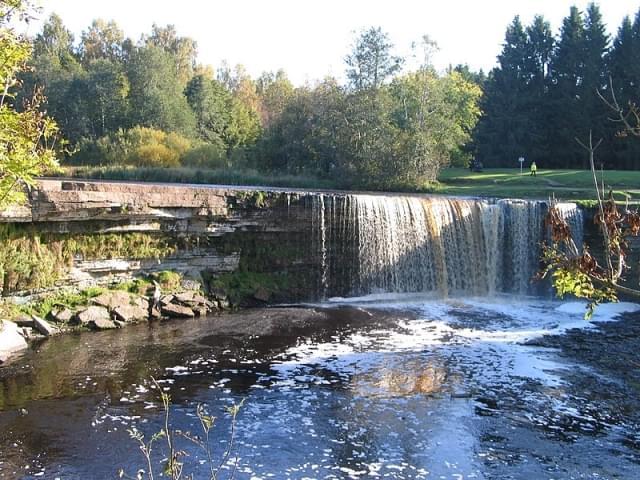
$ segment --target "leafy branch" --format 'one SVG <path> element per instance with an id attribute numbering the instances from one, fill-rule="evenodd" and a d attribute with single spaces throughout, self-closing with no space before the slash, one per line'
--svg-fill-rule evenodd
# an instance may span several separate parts
<path id="1" fill-rule="evenodd" d="M 590 319 L 597 305 L 606 301 L 616 302 L 620 293 L 640 298 L 640 290 L 619 285 L 628 266 L 626 262 L 629 246 L 626 239 L 630 236 L 637 236 L 640 232 L 640 215 L 637 210 L 630 210 L 627 204 L 621 212 L 610 190 L 607 201 L 604 200 L 604 185 L 599 185 L 595 168 L 594 154 L 601 142 L 594 143 L 590 132 L 588 144 L 575 139 L 589 154 L 590 166 L 598 201 L 597 212 L 593 220 L 598 226 L 603 238 L 604 265 L 600 265 L 597 258 L 591 254 L 589 249 L 585 244 L 581 252 L 575 244 L 568 223 L 562 216 L 553 200 L 544 223 L 549 230 L 551 242 L 543 245 L 543 255 L 542 260 L 544 267 L 540 275 L 542 278 L 550 276 L 558 296 L 563 297 L 568 294 L 589 300 L 585 317 Z"/>

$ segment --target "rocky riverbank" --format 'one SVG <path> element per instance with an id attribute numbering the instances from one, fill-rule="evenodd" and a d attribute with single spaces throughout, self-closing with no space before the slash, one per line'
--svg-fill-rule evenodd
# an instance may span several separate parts
<path id="1" fill-rule="evenodd" d="M 209 299 L 202 295 L 198 284 L 191 282 L 185 282 L 181 284 L 191 288 L 177 288 L 169 293 L 163 292 L 159 285 L 147 289 L 148 294 L 131 292 L 126 290 L 127 285 L 121 285 L 121 289 L 95 289 L 81 292 L 71 291 L 54 296 L 50 295 L 32 303 L 18 307 L 12 304 L 13 312 L 10 320 L 3 320 L 0 329 L 0 364 L 6 362 L 15 354 L 28 347 L 30 342 L 36 342 L 44 338 L 67 332 L 82 330 L 109 330 L 144 321 L 155 321 L 167 319 L 184 319 L 204 316 L 212 312 L 228 309 L 229 303 L 225 295 L 221 294 Z"/>

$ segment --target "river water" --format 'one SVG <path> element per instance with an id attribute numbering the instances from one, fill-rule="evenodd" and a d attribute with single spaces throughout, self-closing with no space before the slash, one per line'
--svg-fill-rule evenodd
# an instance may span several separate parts
<path id="1" fill-rule="evenodd" d="M 569 328 L 591 328 L 582 318 L 584 305 L 504 296 L 494 298 L 437 300 L 411 294 L 333 300 L 321 305 L 254 311 L 195 320 L 135 325 L 119 331 L 73 334 L 51 339 L 0 369 L 0 478 L 115 479 L 120 468 L 132 477 L 146 462 L 128 430 L 135 429 L 148 437 L 162 428 L 164 418 L 157 387 L 171 395 L 169 422 L 173 431 L 201 433 L 196 407 L 202 403 L 216 419 L 210 438 L 211 451 L 220 479 L 336 479 L 359 478 L 422 479 L 640 479 L 640 445 L 636 412 L 625 410 L 606 396 L 617 380 L 604 377 L 593 368 L 526 342 L 545 334 L 561 335 Z M 208 479 L 209 466 L 203 449 L 176 433 L 186 474 Z M 599 308 L 595 320 L 616 320 L 619 313 L 639 309 L 638 305 L 621 304 Z M 577 375 L 591 378 L 591 391 L 579 391 L 572 383 Z M 152 455 L 157 470 L 166 454 L 160 438 Z M 226 408 L 244 402 L 233 426 Z M 225 460 L 229 439 L 235 439 Z"/>

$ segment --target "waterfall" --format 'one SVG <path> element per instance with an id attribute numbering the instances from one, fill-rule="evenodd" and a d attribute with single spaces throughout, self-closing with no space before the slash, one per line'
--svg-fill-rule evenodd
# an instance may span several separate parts
<path id="1" fill-rule="evenodd" d="M 528 294 L 535 291 L 532 281 L 539 268 L 541 244 L 545 237 L 543 219 L 548 207 L 546 202 L 515 200 L 487 200 L 439 197 L 359 195 L 316 195 L 313 200 L 315 245 L 320 267 L 319 296 L 358 295 L 381 292 L 436 292 L 441 295 L 490 295 L 501 292 Z M 577 245 L 582 243 L 582 212 L 573 204 L 559 204 L 560 212 L 571 225 Z"/>

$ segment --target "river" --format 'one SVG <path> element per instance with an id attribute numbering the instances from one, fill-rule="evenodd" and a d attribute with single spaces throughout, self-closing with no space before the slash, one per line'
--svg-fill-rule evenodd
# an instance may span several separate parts
<path id="1" fill-rule="evenodd" d="M 501 296 L 491 300 L 473 298 L 441 300 L 411 295 L 386 295 L 334 300 L 319 305 L 244 312 L 195 320 L 135 325 L 119 331 L 71 334 L 48 340 L 0 370 L 0 478 L 116 479 L 120 468 L 133 478 L 139 469 L 146 469 L 144 457 L 128 431 L 133 428 L 148 437 L 162 428 L 163 414 L 157 386 L 171 395 L 169 418 L 172 430 L 201 434 L 196 406 L 203 404 L 216 419 L 210 440 L 215 466 L 222 462 L 219 478 L 256 479 L 319 479 L 368 478 L 411 479 L 640 479 L 640 450 L 632 440 L 638 430 L 636 412 L 626 411 L 605 395 L 590 395 L 575 388 L 575 373 L 592 378 L 593 389 L 610 390 L 612 382 L 591 367 L 559 355 L 556 350 L 526 344 L 543 334 L 562 335 L 569 328 L 590 328 L 580 304 Z M 193 442 L 178 435 L 175 442 L 184 453 L 184 471 L 196 478 L 209 478 L 205 452 Z M 621 304 L 599 308 L 595 320 L 609 321 L 621 312 L 637 310 L 637 305 Z M 226 408 L 241 403 L 229 456 L 223 460 L 231 435 L 231 420 Z M 157 470 L 166 453 L 160 439 L 152 456 Z"/>

